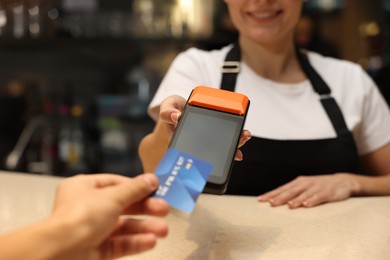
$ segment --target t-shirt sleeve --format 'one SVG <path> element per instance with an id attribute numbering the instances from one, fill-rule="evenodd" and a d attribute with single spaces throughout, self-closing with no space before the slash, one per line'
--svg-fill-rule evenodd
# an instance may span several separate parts
<path id="1" fill-rule="evenodd" d="M 192 48 L 182 53 L 181 53 L 175 58 L 161 83 L 148 108 L 148 113 L 154 120 L 158 119 L 158 108 L 161 102 L 167 97 L 173 95 L 177 95 L 181 96 L 186 99 L 187 99 L 191 92 L 194 87 L 201 85 L 204 77 L 199 60 L 200 51 L 194 48 Z"/>
<path id="2" fill-rule="evenodd" d="M 364 155 L 374 151 L 380 148 L 390 142 L 390 112 L 389 107 L 380 92 L 378 88 L 370 77 L 362 70 L 361 73 L 361 79 L 365 87 L 362 110 L 362 120 L 355 137 L 359 154 Z"/>

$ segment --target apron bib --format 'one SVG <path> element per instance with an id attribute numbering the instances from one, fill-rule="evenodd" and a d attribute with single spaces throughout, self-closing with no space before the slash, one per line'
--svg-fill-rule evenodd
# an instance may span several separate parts
<path id="1" fill-rule="evenodd" d="M 306 56 L 298 50 L 297 54 L 301 67 L 308 78 L 313 88 L 319 94 L 319 99 L 327 114 L 338 136 L 334 138 L 311 140 L 276 140 L 254 137 L 251 138 L 241 149 L 244 154 L 244 160 L 240 162 L 235 162 L 233 166 L 232 173 L 228 187 L 227 194 L 248 195 L 259 195 L 276 188 L 292 180 L 301 175 L 312 175 L 331 174 L 339 172 L 356 172 L 358 169 L 358 164 L 359 160 L 357 150 L 352 134 L 348 129 L 341 111 L 334 98 L 332 97 L 330 88 L 310 64 Z M 241 58 L 239 45 L 235 44 L 226 57 L 222 73 L 221 89 L 234 91 L 239 70 Z"/>

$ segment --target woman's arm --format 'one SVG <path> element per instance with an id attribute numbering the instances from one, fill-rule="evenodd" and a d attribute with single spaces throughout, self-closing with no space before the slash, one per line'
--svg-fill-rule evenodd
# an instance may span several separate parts
<path id="1" fill-rule="evenodd" d="M 258 197 L 259 201 L 268 202 L 273 206 L 277 206 L 287 204 L 290 208 L 307 207 L 312 207 L 323 203 L 344 200 L 352 196 L 381 196 L 390 195 L 390 143 L 383 147 L 361 158 L 364 167 L 371 176 L 365 176 L 354 173 L 339 173 L 326 175 L 310 176 L 300 176 L 292 181 Z"/>
<path id="2" fill-rule="evenodd" d="M 166 151 L 169 143 L 168 135 L 163 122 L 160 120 L 158 120 L 154 128 L 153 132 L 145 136 L 140 142 L 138 150 L 142 165 L 144 171 L 153 172 L 162 158 Z"/>
<path id="3" fill-rule="evenodd" d="M 362 157 L 361 158 L 362 163 L 365 170 L 369 173 L 376 176 L 375 177 L 367 176 L 355 176 L 359 188 L 354 195 L 390 195 L 390 143 L 381 148 Z"/>
<path id="4" fill-rule="evenodd" d="M 143 167 L 144 171 L 153 172 L 166 151 L 173 134 L 178 122 L 180 116 L 184 108 L 186 101 L 185 99 L 177 95 L 173 95 L 165 99 L 161 104 L 159 108 L 159 117 L 154 129 L 153 132 L 144 137 L 141 141 L 138 150 L 139 154 Z"/>

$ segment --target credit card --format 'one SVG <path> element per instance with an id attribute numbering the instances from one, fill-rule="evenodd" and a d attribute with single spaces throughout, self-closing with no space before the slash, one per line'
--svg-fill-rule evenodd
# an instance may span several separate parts
<path id="1" fill-rule="evenodd" d="M 182 152 L 175 149 L 169 148 L 157 167 L 155 173 L 159 180 L 160 184 L 157 191 L 153 196 L 154 197 L 163 199 L 172 207 L 190 214 L 195 206 L 197 200 L 200 194 L 203 190 L 213 167 L 210 163 Z"/>

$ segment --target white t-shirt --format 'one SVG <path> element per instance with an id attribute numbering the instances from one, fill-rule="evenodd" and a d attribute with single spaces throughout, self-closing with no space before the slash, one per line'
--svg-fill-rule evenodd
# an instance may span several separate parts
<path id="1" fill-rule="evenodd" d="M 331 138 L 336 136 L 334 129 L 316 93 L 308 80 L 294 84 L 279 83 L 259 76 L 243 62 L 238 76 L 235 91 L 247 95 L 251 102 L 244 129 L 249 130 L 254 137 L 282 140 L 301 140 Z M 329 86 L 336 101 L 341 109 L 348 127 L 353 134 L 360 155 L 364 155 L 377 149 L 390 142 L 390 110 L 374 83 L 359 65 L 350 62 L 322 56 L 316 53 L 308 52 L 308 56 L 311 64 Z M 232 46 L 226 46 L 220 50 L 206 51 L 192 48 L 178 55 L 169 69 L 150 105 L 148 111 L 150 116 L 155 120 L 159 117 L 156 109 L 165 97 L 175 94 L 187 99 L 192 89 L 197 86 L 206 86 L 219 88 L 222 76 L 221 70 L 225 57 Z"/>

